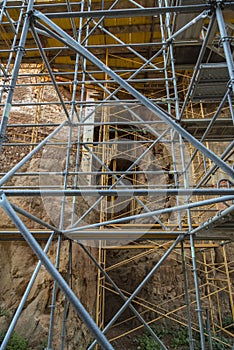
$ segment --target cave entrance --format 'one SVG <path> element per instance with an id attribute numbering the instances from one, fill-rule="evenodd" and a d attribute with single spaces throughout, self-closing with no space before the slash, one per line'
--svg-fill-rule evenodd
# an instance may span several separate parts
<path id="1" fill-rule="evenodd" d="M 127 188 L 130 193 L 125 196 L 108 196 L 102 199 L 102 205 L 100 212 L 100 222 L 133 215 L 143 212 L 148 209 L 150 211 L 167 206 L 167 196 L 157 196 L 151 195 L 134 197 L 131 193 L 132 189 L 166 188 L 175 181 L 170 172 L 172 165 L 172 160 L 166 145 L 162 142 L 155 143 L 155 136 L 148 132 L 142 124 L 140 128 L 130 125 L 113 125 L 109 126 L 98 126 L 94 128 L 94 144 L 93 151 L 97 155 L 92 160 L 93 171 L 96 175 L 93 185 L 101 189 L 122 189 Z M 147 256 L 138 259 L 134 256 L 143 251 L 134 249 L 128 249 L 127 245 L 133 244 L 129 236 L 124 244 L 120 237 L 125 249 L 112 248 L 119 245 L 119 239 L 111 240 L 112 249 L 105 249 L 101 250 L 99 262 L 102 266 L 125 295 L 131 294 L 139 284 L 144 276 L 149 265 Z M 122 298 L 116 293 L 100 273 L 98 283 L 97 323 L 103 326 L 108 323 L 123 304 Z M 147 230 L 157 222 L 154 216 L 146 219 L 126 220 L 123 225 L 107 225 L 106 229 L 123 230 Z M 123 332 L 138 326 L 139 322 L 128 307 L 119 318 L 117 322 L 117 327 L 112 327 L 110 337 L 115 338 L 121 327 Z M 140 306 L 135 305 L 135 306 L 140 313 Z M 106 247 L 110 245 L 108 241 Z"/>
<path id="2" fill-rule="evenodd" d="M 141 144 L 140 139 L 141 141 L 143 131 L 141 129 L 131 126 L 116 125 L 108 128 L 108 132 L 99 126 L 94 128 L 94 151 L 99 159 L 92 158 L 93 170 L 96 175 L 93 185 L 101 189 L 125 190 L 127 191 L 126 195 L 116 196 L 107 196 L 103 201 L 101 210 L 102 212 L 102 220 L 107 220 L 134 215 L 137 208 L 137 204 L 131 193 L 136 188 L 145 186 L 144 174 L 142 166 L 138 159 L 140 155 L 145 149 Z M 100 160 L 100 154 L 102 158 Z"/>

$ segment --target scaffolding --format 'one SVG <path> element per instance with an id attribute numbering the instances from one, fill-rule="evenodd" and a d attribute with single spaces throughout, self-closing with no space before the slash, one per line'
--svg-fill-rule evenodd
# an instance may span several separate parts
<path id="1" fill-rule="evenodd" d="M 234 69 L 233 56 L 234 2 L 221 0 L 192 2 L 188 0 L 136 0 L 32 1 L 11 1 L 3 0 L 0 9 L 0 101 L 1 115 L 0 138 L 1 162 L 0 184 L 1 188 L 0 202 L 3 227 L 0 232 L 0 240 L 25 240 L 37 256 L 39 261 L 1 345 L 0 350 L 5 349 L 23 309 L 28 296 L 42 265 L 47 269 L 53 281 L 50 316 L 48 327 L 47 350 L 55 349 L 53 333 L 55 322 L 56 301 L 58 287 L 64 294 L 60 349 L 69 349 L 66 343 L 68 307 L 72 306 L 94 339 L 86 348 L 123 349 L 121 340 L 139 334 L 144 328 L 162 350 L 171 348 L 161 337 L 159 327 L 186 327 L 189 349 L 215 349 L 217 344 L 232 349 L 234 342 L 233 257 L 231 253 L 233 237 L 234 207 L 233 132 L 234 112 L 233 107 Z M 72 288 L 72 251 L 78 244 L 97 269 L 95 316 L 88 312 Z M 62 246 L 68 243 L 66 278 L 59 271 Z M 183 290 L 175 295 L 168 286 L 177 282 L 178 275 L 183 281 Z M 52 241 L 57 243 L 56 262 L 52 263 L 47 254 Z M 159 280 L 157 272 L 162 269 L 170 276 L 172 269 L 175 281 Z M 12 165 L 8 160 L 14 154 L 16 160 Z M 46 240 L 45 249 L 39 243 Z M 138 272 L 141 277 L 131 279 Z"/>

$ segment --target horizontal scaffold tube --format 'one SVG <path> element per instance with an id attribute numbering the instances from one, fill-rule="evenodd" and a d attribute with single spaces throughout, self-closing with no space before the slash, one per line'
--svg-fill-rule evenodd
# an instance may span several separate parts
<path id="1" fill-rule="evenodd" d="M 214 153 L 206 147 L 188 132 L 179 124 L 174 120 L 172 116 L 155 104 L 151 102 L 148 98 L 143 95 L 133 87 L 126 81 L 112 70 L 111 68 L 106 65 L 98 58 L 79 43 L 76 41 L 68 34 L 45 15 L 38 11 L 34 11 L 33 14 L 34 25 L 38 26 L 47 32 L 53 37 L 58 40 L 62 42 L 79 54 L 86 58 L 101 70 L 113 79 L 123 88 L 127 91 L 141 103 L 151 111 L 156 114 L 159 118 L 165 122 L 177 132 L 185 139 L 189 142 L 217 165 L 229 175 L 234 179 L 234 170 Z M 41 25 L 38 21 L 42 21 L 48 26 Z M 175 36 L 171 36 L 172 39 Z"/>
<path id="2" fill-rule="evenodd" d="M 99 222 L 92 224 L 78 227 L 74 227 L 70 229 L 62 231 L 64 232 L 62 233 L 67 233 L 74 232 L 85 229 L 88 229 L 96 227 L 100 227 L 106 225 L 123 223 L 127 221 L 132 220 L 152 217 L 152 216 L 156 215 L 169 213 L 174 212 L 180 212 L 184 210 L 191 209 L 204 206 L 222 202 L 233 201 L 234 197 L 234 196 L 224 196 L 212 199 L 207 199 L 205 200 L 192 203 L 188 203 L 169 208 L 164 208 L 158 209 L 154 211 L 141 213 L 140 214 L 132 215 L 129 216 L 116 219 Z"/>
<path id="3" fill-rule="evenodd" d="M 77 312 L 77 313 L 97 340 L 97 342 L 101 345 L 103 349 L 110 350 L 114 350 L 114 349 L 102 332 L 98 327 L 80 301 L 71 289 L 62 276 L 57 270 L 30 232 L 25 225 L 17 215 L 14 210 L 10 203 L 2 191 L 0 191 L 0 205 L 18 229 L 26 241 L 50 274 L 57 283 L 58 285 Z"/>
<path id="4" fill-rule="evenodd" d="M 127 196 L 125 195 L 134 196 L 148 196 L 146 195 L 154 196 L 177 195 L 185 196 L 192 195 L 209 195 L 213 196 L 222 195 L 234 196 L 234 189 L 220 188 L 215 189 L 211 188 L 203 189 L 133 189 L 129 188 L 123 189 L 99 189 L 86 190 L 87 186 L 85 189 L 65 190 L 16 190 L 4 190 L 5 194 L 9 197 L 22 196 L 68 196 L 93 196 L 97 197 L 102 196 Z"/>
<path id="5" fill-rule="evenodd" d="M 117 18 L 149 16 L 156 16 L 161 14 L 172 13 L 191 13 L 200 12 L 206 10 L 212 10 L 212 4 L 208 4 L 200 3 L 200 4 L 181 6 L 152 7 L 140 8 L 133 8 L 113 10 L 105 10 L 74 12 L 65 12 L 47 13 L 47 17 L 50 18 L 98 18 L 102 17 L 111 18 Z M 234 6 L 234 2 L 227 1 L 223 1 L 225 7 L 231 10 Z"/>

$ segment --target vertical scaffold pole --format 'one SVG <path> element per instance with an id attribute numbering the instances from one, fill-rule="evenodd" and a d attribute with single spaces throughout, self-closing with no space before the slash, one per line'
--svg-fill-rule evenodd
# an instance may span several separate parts
<path id="1" fill-rule="evenodd" d="M 189 344 L 189 348 L 190 350 L 194 350 L 194 343 L 192 329 L 190 305 L 190 299 L 188 291 L 189 287 L 188 282 L 188 277 L 187 272 L 185 255 L 184 246 L 184 242 L 181 242 L 181 251 L 182 267 L 184 279 L 185 298 L 186 307 L 188 326 Z"/>
<path id="2" fill-rule="evenodd" d="M 179 243 L 184 239 L 184 235 L 179 235 L 176 239 L 161 258 L 158 261 L 155 265 L 147 275 L 142 281 L 131 295 L 122 306 L 110 321 L 106 326 L 103 331 L 103 333 L 107 332 L 112 325 L 113 325 L 120 316 L 138 294 L 147 282 L 153 275 L 158 269 L 174 249 L 178 243 Z M 93 349 L 96 344 L 95 340 L 88 348 L 87 350 L 89 350 Z M 162 343 L 161 342 L 161 347 L 162 349 L 167 350 L 166 346 Z"/>
<path id="3" fill-rule="evenodd" d="M 232 50 L 231 52 L 230 41 L 233 39 L 229 37 L 228 36 L 226 29 L 222 11 L 221 7 L 222 5 L 222 1 L 218 0 L 216 0 L 216 17 L 220 33 L 221 39 L 220 37 L 220 41 L 222 44 L 226 60 L 228 70 L 230 78 L 230 84 L 232 87 L 232 92 L 234 92 L 234 64 L 232 56 Z"/>
<path id="4" fill-rule="evenodd" d="M 60 288 L 73 306 L 79 316 L 86 325 L 93 335 L 99 344 L 106 350 L 114 350 L 114 349 L 107 339 L 97 326 L 92 318 L 71 289 L 58 271 L 44 252 L 33 236 L 22 221 L 17 215 L 11 205 L 7 199 L 6 195 L 2 192 L 0 192 L 0 205 L 15 225 L 19 230 L 26 241 L 50 274 L 57 283 Z"/>
<path id="5" fill-rule="evenodd" d="M 204 350 L 205 350 L 205 339 L 204 334 L 203 321 L 201 303 L 200 298 L 199 285 L 197 273 L 197 268 L 195 252 L 194 239 L 193 235 L 191 233 L 190 238 L 191 254 L 193 269 L 194 280 L 196 295 L 197 310 L 198 316 L 199 325 L 200 335 L 201 349 Z"/>
<path id="6" fill-rule="evenodd" d="M 5 134 L 9 117 L 11 109 L 13 97 L 13 95 L 17 80 L 22 58 L 24 55 L 24 49 L 27 36 L 29 30 L 30 20 L 30 15 L 33 9 L 34 1 L 35 0 L 29 0 L 27 8 L 27 11 L 25 15 L 24 20 L 22 31 L 20 39 L 19 44 L 16 50 L 16 55 L 12 76 L 8 93 L 3 112 L 0 128 L 0 153 L 2 149 L 2 145 L 5 138 Z"/>
<path id="7" fill-rule="evenodd" d="M 28 296 L 36 279 L 39 272 L 42 264 L 40 260 L 35 269 L 26 289 L 17 309 L 12 320 L 4 338 L 1 345 L 0 350 L 5 350 L 10 339 L 10 338 L 22 311 Z M 54 236 L 54 234 L 51 234 L 46 245 L 43 252 L 47 253 L 48 250 Z"/>
<path id="8" fill-rule="evenodd" d="M 64 350 L 65 348 L 66 330 L 66 324 L 69 308 L 69 303 L 67 298 L 65 298 L 64 303 L 63 318 L 62 322 L 61 337 L 61 345 L 60 350 Z M 73 243 L 70 239 L 69 242 L 69 253 L 67 266 L 66 281 L 69 285 L 69 280 L 71 284 L 72 272 L 72 243 Z"/>
<path id="9" fill-rule="evenodd" d="M 50 316 L 50 320 L 47 345 L 47 350 L 52 350 L 53 331 L 54 327 L 55 310 L 56 304 L 57 287 L 57 283 L 55 280 L 54 282 L 52 294 L 52 298 L 50 307 L 51 309 Z M 58 237 L 57 250 L 56 254 L 56 258 L 55 267 L 57 271 L 59 267 L 60 258 L 61 244 L 61 234 L 59 234 Z"/>

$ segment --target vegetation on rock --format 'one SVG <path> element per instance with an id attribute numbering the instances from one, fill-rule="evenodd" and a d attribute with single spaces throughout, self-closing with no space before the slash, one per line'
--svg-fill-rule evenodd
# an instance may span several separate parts
<path id="1" fill-rule="evenodd" d="M 28 341 L 25 337 L 24 337 L 15 332 L 14 332 L 11 337 L 6 348 L 6 350 L 32 350 L 30 346 L 29 348 Z M 5 334 L 6 333 L 2 332 L 0 334 L 0 346 L 4 338 Z"/>

